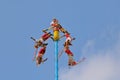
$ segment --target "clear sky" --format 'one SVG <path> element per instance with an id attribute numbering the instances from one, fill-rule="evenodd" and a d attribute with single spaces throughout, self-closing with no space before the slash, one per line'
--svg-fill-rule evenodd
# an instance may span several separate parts
<path id="1" fill-rule="evenodd" d="M 71 73 L 77 73 L 71 71 L 72 69 L 67 72 L 66 75 L 62 75 L 62 70 L 66 69 L 67 70 L 67 57 L 65 53 L 62 55 L 59 61 L 60 76 L 61 80 L 93 80 L 94 76 L 92 78 L 88 76 L 90 78 L 88 79 L 84 78 L 84 75 L 88 75 L 93 70 L 90 70 L 94 68 L 96 69 L 101 71 L 107 68 L 101 67 L 103 68 L 99 67 L 104 66 L 109 67 L 109 64 L 105 64 L 110 62 L 113 61 L 115 67 L 120 65 L 115 65 L 114 61 L 119 63 L 116 64 L 120 64 L 120 60 L 118 57 L 120 54 L 119 48 L 117 44 L 120 44 L 120 0 L 0 0 L 0 55 L 0 80 L 54 80 L 54 42 L 51 41 L 53 40 L 48 40 L 49 46 L 48 44 L 46 55 L 45 53 L 44 57 L 48 57 L 48 61 L 47 61 L 39 67 L 36 67 L 35 62 L 32 62 L 32 59 L 34 50 L 33 45 L 33 41 L 29 39 L 32 36 L 36 38 L 40 38 L 38 37 L 43 34 L 41 30 L 45 28 L 49 27 L 52 18 L 57 18 L 62 26 L 70 32 L 72 36 L 74 36 L 77 40 L 73 41 L 73 45 L 71 49 L 74 54 L 74 58 L 77 60 L 82 57 L 85 56 L 87 59 L 85 63 L 81 63 L 76 69 L 83 71 L 87 71 L 82 73 L 76 72 L 78 73 L 77 78 L 74 78 L 75 76 L 71 78 Z M 111 71 L 111 73 L 117 71 L 113 68 L 109 68 L 111 69 L 105 72 L 107 73 L 103 75 L 101 80 L 120 80 L 120 76 L 116 76 L 120 73 L 114 73 L 115 76 L 111 77 L 108 76 L 109 71 Z M 102 61 L 106 60 L 106 57 L 102 58 L 104 55 L 110 55 L 110 61 L 108 58 L 106 62 L 106 63 L 101 64 L 101 60 Z M 62 46 L 65 39 L 63 39 L 59 41 L 59 46 L 60 44 L 59 50 L 61 50 L 63 46 Z M 101 74 L 98 74 L 95 80 L 99 80 L 97 78 L 101 77 L 102 71 Z M 100 62 L 99 66 L 94 66 L 95 64 Z M 100 72 L 92 73 L 93 75 L 98 73 Z M 79 75 L 83 75 L 82 77 L 78 77 Z M 80 68 L 81 66 L 86 67 L 84 68 Z M 112 55 L 113 56 L 114 54 L 114 58 L 111 58 Z M 67 77 L 66 76 L 69 76 L 69 78 Z M 93 61 L 95 60 L 96 62 Z M 96 61 L 99 60 L 98 62 Z"/>

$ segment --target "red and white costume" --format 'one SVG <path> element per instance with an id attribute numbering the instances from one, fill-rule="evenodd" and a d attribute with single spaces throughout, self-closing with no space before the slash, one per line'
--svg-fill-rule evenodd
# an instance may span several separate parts
<path id="1" fill-rule="evenodd" d="M 41 63 L 43 60 L 43 55 L 44 55 L 46 50 L 46 46 L 42 47 L 38 53 L 37 57 L 36 58 L 36 63 L 37 65 L 41 64 Z"/>
<path id="2" fill-rule="evenodd" d="M 50 33 L 46 33 L 44 34 L 39 38 L 38 42 L 42 42 L 42 43 L 47 40 L 47 39 L 51 37 L 51 34 Z"/>
<path id="3" fill-rule="evenodd" d="M 40 57 L 45 54 L 46 48 L 47 47 L 42 47 L 38 53 L 38 57 Z"/>
<path id="4" fill-rule="evenodd" d="M 53 29 L 53 31 L 59 31 L 60 29 L 60 24 L 59 24 L 57 19 L 53 19 L 51 23 L 50 24 L 50 25 Z"/>
<path id="5" fill-rule="evenodd" d="M 65 42 L 69 41 L 71 44 L 72 38 L 69 33 L 65 33 L 66 41 Z"/>
<path id="6" fill-rule="evenodd" d="M 69 44 L 66 43 L 64 46 L 64 50 L 65 52 L 68 56 L 68 64 L 69 66 L 73 66 L 77 64 L 73 58 L 74 55 L 73 54 L 69 48 Z"/>

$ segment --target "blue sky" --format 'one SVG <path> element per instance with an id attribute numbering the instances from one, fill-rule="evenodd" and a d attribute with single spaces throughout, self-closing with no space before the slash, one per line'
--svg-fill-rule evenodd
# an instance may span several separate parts
<path id="1" fill-rule="evenodd" d="M 7 79 L 14 80 L 37 80 L 41 79 L 48 80 L 53 80 L 54 78 L 54 44 L 51 39 L 47 41 L 49 44 L 47 51 L 44 57 L 48 57 L 49 58 L 47 62 L 43 64 L 39 67 L 36 67 L 35 63 L 32 60 L 34 50 L 33 45 L 33 41 L 29 39 L 32 36 L 38 39 L 41 34 L 42 36 L 42 29 L 49 27 L 51 21 L 54 17 L 58 19 L 61 25 L 65 28 L 70 32 L 72 36 L 76 37 L 76 41 L 73 41 L 73 45 L 71 48 L 72 52 L 73 51 L 75 59 L 79 59 L 79 57 L 85 56 L 89 59 L 89 56 L 99 54 L 105 54 L 106 53 L 101 53 L 98 51 L 107 51 L 112 48 L 116 45 L 119 39 L 120 25 L 120 1 L 118 0 L 73 0 L 40 0 L 0 0 L 0 34 L 1 38 L 0 43 L 0 80 L 9 80 Z M 64 68 L 65 66 L 67 69 L 67 57 L 64 53 L 61 57 L 59 65 L 60 69 Z M 64 41 L 64 39 L 62 39 L 59 43 L 60 47 L 59 48 L 60 51 L 62 49 L 62 45 Z M 113 80 L 119 80 L 119 78 L 115 79 L 110 79 Z"/>

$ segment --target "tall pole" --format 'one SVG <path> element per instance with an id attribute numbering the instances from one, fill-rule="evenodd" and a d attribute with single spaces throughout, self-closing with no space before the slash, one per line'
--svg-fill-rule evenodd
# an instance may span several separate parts
<path id="1" fill-rule="evenodd" d="M 55 41 L 55 80 L 58 80 L 58 41 L 59 40 Z"/>

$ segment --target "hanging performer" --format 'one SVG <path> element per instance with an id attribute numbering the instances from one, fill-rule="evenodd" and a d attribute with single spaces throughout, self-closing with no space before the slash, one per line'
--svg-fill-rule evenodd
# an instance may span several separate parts
<path id="1" fill-rule="evenodd" d="M 44 30 L 44 34 L 37 40 L 32 37 L 30 38 L 35 41 L 34 47 L 35 49 L 33 60 L 34 62 L 36 55 L 37 51 L 40 46 L 48 45 L 48 43 L 45 43 L 46 40 L 50 38 L 54 39 L 52 38 L 52 34 L 49 32 L 45 32 Z"/>
<path id="2" fill-rule="evenodd" d="M 77 64 L 77 63 L 73 58 L 73 54 L 69 48 L 70 45 L 71 47 L 72 43 L 71 44 L 72 40 L 75 40 L 75 38 L 73 38 L 69 35 L 71 34 L 66 31 L 63 36 L 64 37 L 65 35 L 66 39 L 66 40 L 64 44 L 64 48 L 60 54 L 59 53 L 59 57 L 62 55 L 63 51 L 68 55 L 68 64 L 69 66 L 73 66 Z"/>
<path id="3" fill-rule="evenodd" d="M 70 35 L 70 33 L 66 32 L 65 31 L 65 35 L 62 35 L 66 37 L 66 40 L 64 44 L 64 49 L 59 53 L 58 57 L 60 57 L 64 51 L 68 56 L 68 66 L 74 66 L 84 61 L 86 58 L 84 57 L 78 61 L 76 62 L 73 58 L 74 55 L 73 54 L 69 48 L 72 44 L 71 42 L 73 42 L 71 41 L 76 39 L 74 37 L 73 39 Z"/>
<path id="4" fill-rule="evenodd" d="M 69 48 L 70 45 L 72 45 L 68 42 L 70 41 L 66 41 L 64 45 L 64 51 L 68 56 L 68 64 L 69 66 L 73 66 L 77 64 L 77 63 L 73 58 L 74 55 L 73 54 Z"/>
<path id="5" fill-rule="evenodd" d="M 43 58 L 44 53 L 45 55 L 46 49 L 46 45 L 43 45 L 39 51 L 37 56 L 36 57 L 36 65 L 38 66 L 42 63 L 40 62 L 45 62 L 47 59 L 48 58 L 44 59 Z"/>

